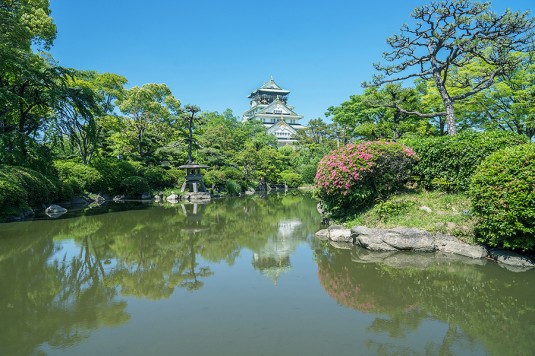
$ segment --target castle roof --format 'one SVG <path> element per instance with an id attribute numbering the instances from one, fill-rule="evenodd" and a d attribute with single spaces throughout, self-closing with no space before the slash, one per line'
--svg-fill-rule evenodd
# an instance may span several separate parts
<path id="1" fill-rule="evenodd" d="M 273 115 L 285 117 L 290 117 L 299 119 L 303 117 L 297 114 L 291 109 L 282 101 L 277 99 L 273 101 L 273 102 L 257 111 L 255 115 Z"/>
<path id="2" fill-rule="evenodd" d="M 272 76 L 269 81 L 265 83 L 259 88 L 253 91 L 249 96 L 249 98 L 250 98 L 259 92 L 263 92 L 276 93 L 283 95 L 286 95 L 291 92 L 288 90 L 282 89 L 274 80 Z"/>

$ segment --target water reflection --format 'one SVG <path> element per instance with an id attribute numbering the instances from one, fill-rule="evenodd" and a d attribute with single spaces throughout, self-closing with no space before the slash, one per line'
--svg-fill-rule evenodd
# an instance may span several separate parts
<path id="1" fill-rule="evenodd" d="M 258 251 L 253 254 L 253 259 L 252 263 L 255 269 L 257 269 L 268 278 L 272 279 L 275 285 L 277 284 L 277 279 L 284 273 L 292 269 L 291 265 L 290 256 L 295 250 L 300 241 L 293 238 L 294 232 L 298 229 L 301 224 L 300 220 L 295 219 L 293 220 L 281 220 L 278 224 L 278 228 L 277 232 L 274 236 L 270 236 L 263 247 Z"/>
<path id="2" fill-rule="evenodd" d="M 358 248 L 350 250 L 337 250 L 323 243 L 317 245 L 315 250 L 319 279 L 326 292 L 340 304 L 348 308 L 377 315 L 368 328 L 373 336 L 367 341 L 368 348 L 376 354 L 418 354 L 423 353 L 444 355 L 466 353 L 505 355 L 510 354 L 527 355 L 533 353 L 535 329 L 535 314 L 533 273 L 511 273 L 493 264 L 485 266 L 474 266 L 454 257 L 429 254 L 413 254 L 403 253 L 398 255 L 368 252 Z M 442 343 L 431 342 L 421 335 L 433 327 L 442 334 Z M 440 321 L 448 326 L 441 329 L 439 325 L 433 325 L 433 321 Z M 389 335 L 386 339 L 376 339 L 377 335 Z"/>
<path id="3" fill-rule="evenodd" d="M 200 289 L 214 273 L 208 264 L 212 262 L 224 262 L 232 266 L 243 248 L 253 251 L 255 258 L 253 265 L 267 271 L 273 267 L 264 261 L 274 257 L 273 263 L 290 268 L 289 255 L 314 227 L 318 218 L 316 212 L 310 209 L 312 198 L 301 195 L 273 195 L 266 198 L 255 197 L 214 201 L 207 205 L 189 204 L 141 209 L 50 221 L 39 221 L 5 224 L 0 226 L 0 323 L 0 354 L 31 354 L 39 350 L 39 345 L 67 347 L 85 339 L 90 332 L 103 326 L 115 326 L 127 322 L 130 318 L 125 297 L 130 296 L 152 300 L 169 298 L 177 288 L 193 291 Z"/>

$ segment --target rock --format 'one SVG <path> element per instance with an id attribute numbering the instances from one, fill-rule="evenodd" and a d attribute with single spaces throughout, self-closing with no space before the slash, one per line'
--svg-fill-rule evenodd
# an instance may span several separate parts
<path id="1" fill-rule="evenodd" d="M 425 231 L 417 229 L 407 228 L 381 229 L 373 229 L 362 226 L 358 226 L 351 229 L 351 233 L 355 236 L 355 244 L 374 251 L 393 251 L 400 250 L 424 252 L 431 252 L 435 250 L 434 239 L 431 234 Z"/>
<path id="2" fill-rule="evenodd" d="M 142 193 L 141 198 L 143 200 L 150 200 L 152 199 L 152 195 L 150 193 L 146 192 L 144 193 Z"/>
<path id="3" fill-rule="evenodd" d="M 114 195 L 113 201 L 116 202 L 122 202 L 124 200 L 125 196 L 123 195 L 116 195 L 115 197 Z"/>
<path id="4" fill-rule="evenodd" d="M 351 230 L 342 226 L 338 225 L 333 225 L 328 228 L 329 234 L 329 240 L 332 241 L 339 242 L 352 243 L 355 241 L 354 240 L 351 234 Z"/>
<path id="5" fill-rule="evenodd" d="M 47 209 L 46 207 L 45 213 L 66 213 L 67 211 L 68 210 L 58 205 L 50 205 Z"/>
<path id="6" fill-rule="evenodd" d="M 447 253 L 451 253 L 472 258 L 476 259 L 480 259 L 485 257 L 488 255 L 488 251 L 482 246 L 478 245 L 471 245 L 461 241 L 456 238 L 452 236 L 442 234 L 438 234 L 435 239 L 435 246 L 436 250 Z"/>
<path id="7" fill-rule="evenodd" d="M 521 255 L 515 252 L 497 249 L 491 249 L 489 252 L 489 256 L 496 261 L 509 267 L 515 267 L 511 269 L 515 271 L 527 270 L 535 267 L 535 262 L 526 256 Z"/>
<path id="8" fill-rule="evenodd" d="M 329 230 L 327 229 L 324 229 L 320 230 L 315 233 L 315 237 L 319 239 L 319 240 L 326 241 L 329 239 Z"/>
<path id="9" fill-rule="evenodd" d="M 171 203 L 176 203 L 180 200 L 180 196 L 174 193 L 173 193 L 167 197 L 166 200 Z"/>
<path id="10" fill-rule="evenodd" d="M 49 207 L 45 209 L 45 214 L 50 217 L 52 218 L 56 218 L 66 213 L 67 211 L 68 210 L 58 205 L 50 205 Z"/>
<path id="11" fill-rule="evenodd" d="M 426 206 L 420 206 L 419 209 L 420 210 L 424 211 L 428 213 L 431 213 L 432 211 L 432 209 Z"/>
<path id="12" fill-rule="evenodd" d="M 255 189 L 251 188 L 250 188 L 245 191 L 245 195 L 250 196 L 250 195 L 254 195 L 256 193 Z"/>

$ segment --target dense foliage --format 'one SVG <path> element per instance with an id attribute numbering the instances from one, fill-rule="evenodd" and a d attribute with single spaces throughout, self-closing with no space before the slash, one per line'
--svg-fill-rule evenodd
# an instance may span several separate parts
<path id="1" fill-rule="evenodd" d="M 377 141 L 357 144 L 349 144 L 328 154 L 319 163 L 315 183 L 319 196 L 328 211 L 336 215 L 353 211 L 372 202 L 377 198 L 384 197 L 402 187 L 409 179 L 412 166 L 416 158 L 414 151 L 410 148 L 398 143 Z"/>
<path id="2" fill-rule="evenodd" d="M 479 241 L 495 247 L 503 247 L 511 249 L 530 250 L 535 250 L 535 143 L 528 143 L 495 152 L 482 162 L 473 176 L 470 187 L 470 193 L 475 213 L 479 216 L 480 220 L 477 230 Z"/>
<path id="3" fill-rule="evenodd" d="M 510 132 L 489 131 L 485 132 L 466 131 L 454 136 L 429 137 L 405 139 L 403 142 L 415 150 L 420 159 L 414 168 L 414 174 L 425 188 L 430 189 L 434 188 L 449 191 L 467 191 L 470 182 L 470 178 L 477 167 L 488 155 L 497 150 L 507 147 L 527 142 L 527 137 Z"/>
<path id="4" fill-rule="evenodd" d="M 1 206 L 0 216 L 3 216 L 16 213 L 21 209 L 27 209 L 52 201 L 56 201 L 70 199 L 73 193 L 69 185 L 63 183 L 58 180 L 47 177 L 29 168 L 0 165 L 0 208 Z"/>

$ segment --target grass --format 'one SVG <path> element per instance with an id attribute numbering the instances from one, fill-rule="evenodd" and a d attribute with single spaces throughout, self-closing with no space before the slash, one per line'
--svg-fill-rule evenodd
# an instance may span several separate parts
<path id="1" fill-rule="evenodd" d="M 474 232 L 476 220 L 471 213 L 471 204 L 469 198 L 463 194 L 454 194 L 435 191 L 411 190 L 394 195 L 385 201 L 379 201 L 370 208 L 344 222 L 347 227 L 361 225 L 376 228 L 409 227 L 422 229 L 431 232 L 453 235 L 468 243 L 475 243 Z"/>

